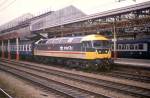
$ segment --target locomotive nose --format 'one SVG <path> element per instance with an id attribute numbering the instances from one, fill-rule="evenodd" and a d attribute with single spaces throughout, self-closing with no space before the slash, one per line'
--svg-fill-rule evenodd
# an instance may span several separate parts
<path id="1" fill-rule="evenodd" d="M 111 54 L 110 49 L 98 49 L 96 50 L 97 54 L 97 59 L 107 58 L 111 58 Z"/>

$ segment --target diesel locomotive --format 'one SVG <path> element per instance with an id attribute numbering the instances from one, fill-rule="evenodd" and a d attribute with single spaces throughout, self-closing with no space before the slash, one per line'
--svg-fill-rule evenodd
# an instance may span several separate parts
<path id="1" fill-rule="evenodd" d="M 105 67 L 110 67 L 111 63 L 112 63 L 110 45 L 110 41 L 106 37 L 99 35 L 85 35 L 87 36 L 73 37 L 65 37 L 46 39 L 40 40 L 35 43 L 34 48 L 34 56 L 42 58 L 47 59 L 46 57 L 48 57 L 48 60 L 55 61 L 55 62 L 64 63 L 69 66 L 80 67 L 92 67 L 96 69 L 98 68 Z"/>

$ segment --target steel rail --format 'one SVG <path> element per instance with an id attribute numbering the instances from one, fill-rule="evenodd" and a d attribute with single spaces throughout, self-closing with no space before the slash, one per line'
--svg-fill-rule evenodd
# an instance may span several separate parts
<path id="1" fill-rule="evenodd" d="M 56 83 L 57 82 L 58 85 L 58 82 L 57 81 L 54 81 L 42 76 L 40 76 L 29 72 L 26 72 L 22 70 L 13 67 L 11 67 L 7 65 L 3 65 L 3 64 L 1 64 L 2 66 L 0 66 L 0 68 L 11 73 L 14 73 L 15 75 L 18 75 L 22 77 L 24 76 L 27 76 L 23 78 L 27 78 L 28 80 L 33 81 L 35 82 L 35 79 L 37 83 L 38 81 L 41 81 L 41 83 L 40 83 L 42 85 L 50 86 L 51 89 L 58 90 L 59 92 L 61 92 L 61 93 L 65 93 L 66 95 L 68 95 L 74 98 L 89 98 L 87 97 L 87 94 L 84 94 L 85 92 L 92 95 L 92 96 L 99 96 L 100 98 L 111 98 L 109 96 L 106 96 L 101 94 L 95 93 L 95 92 L 88 91 L 80 88 L 77 88 L 77 87 L 71 87 L 70 85 L 65 84 L 61 83 L 62 84 L 65 85 L 65 86 L 62 87 L 56 87 L 57 85 L 54 86 L 54 85 L 51 84 L 53 82 L 54 83 L 55 82 Z M 70 88 L 78 89 L 79 90 L 79 93 L 77 93 L 78 91 L 73 91 L 71 89 L 65 90 L 65 86 L 69 86 Z M 38 78 L 41 78 L 41 80 L 38 80 L 36 79 L 38 77 Z M 23 72 L 29 75 L 22 74 Z M 48 82 L 52 81 L 51 83 L 48 84 Z M 33 79 L 31 79 L 29 77 L 32 77 Z M 10 67 L 10 68 L 8 69 L 8 67 Z M 33 78 L 33 77 L 36 77 L 36 78 Z M 45 81 L 47 81 L 46 83 Z M 98 98 L 98 97 L 95 97 Z M 6 67 L 7 66 L 7 68 Z M 59 84 L 60 84 L 60 83 Z M 63 87 L 64 87 L 64 88 Z M 70 90 L 71 90 L 71 91 Z"/>
<path id="2" fill-rule="evenodd" d="M 8 98 L 14 98 L 12 97 L 2 89 L 0 87 L 0 91 Z"/>
<path id="3" fill-rule="evenodd" d="M 146 96 L 144 97 L 149 97 L 149 92 L 150 94 L 149 90 L 145 90 L 145 89 L 133 86 L 126 85 L 120 84 L 118 85 L 117 83 L 107 82 L 109 81 L 99 80 L 97 79 L 93 80 L 90 78 L 85 77 L 81 76 L 83 77 L 76 75 L 78 76 L 72 77 L 70 77 L 74 75 L 75 74 L 70 74 L 70 72 L 68 76 L 67 74 L 69 73 L 60 72 L 56 74 L 56 72 L 59 72 L 55 70 L 51 71 L 53 70 L 50 71 L 50 69 L 46 69 L 43 71 L 41 72 L 49 73 L 55 75 L 60 75 L 58 76 L 69 78 L 73 80 L 73 79 L 75 80 L 79 80 L 90 84 L 94 84 L 99 86 L 103 86 L 105 88 L 111 87 L 111 89 L 114 89 L 118 91 L 125 92 L 128 94 L 135 95 L 135 94 L 142 97 Z M 22 66 L 27 68 L 28 67 L 29 67 L 33 69 L 34 70 L 41 71 L 41 69 L 45 69 L 41 67 L 40 66 L 38 70 L 37 67 L 39 66 L 36 66 L 33 68 L 32 67 L 30 64 L 30 66 L 26 66 L 28 65 L 26 64 L 23 66 L 23 64 L 22 62 L 20 66 Z M 117 90 L 117 87 L 119 87 L 121 88 Z M 19 63 L 14 63 L 17 64 Z"/>

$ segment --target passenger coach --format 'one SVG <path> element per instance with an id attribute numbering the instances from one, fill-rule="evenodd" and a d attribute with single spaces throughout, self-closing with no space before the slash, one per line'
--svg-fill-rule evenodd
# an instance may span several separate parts
<path id="1" fill-rule="evenodd" d="M 150 59 L 150 39 L 136 39 L 134 40 L 118 40 L 117 43 L 117 57 L 120 58 L 129 58 L 144 59 Z M 113 49 L 113 43 L 112 45 L 112 51 Z"/>

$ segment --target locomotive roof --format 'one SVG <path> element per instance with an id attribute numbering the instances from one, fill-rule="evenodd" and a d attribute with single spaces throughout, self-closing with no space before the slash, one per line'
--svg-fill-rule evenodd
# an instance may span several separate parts
<path id="1" fill-rule="evenodd" d="M 83 37 L 82 41 L 97 40 L 107 40 L 109 39 L 101 35 L 97 35 L 93 34 L 94 35 L 88 35 Z"/>
<path id="2" fill-rule="evenodd" d="M 85 36 L 71 37 L 63 37 L 57 38 L 45 39 L 38 41 L 38 45 L 39 43 L 44 44 L 53 44 L 60 43 L 58 44 L 67 43 L 81 43 L 83 41 L 97 40 L 109 40 L 107 38 L 101 35 L 87 35 Z"/>

